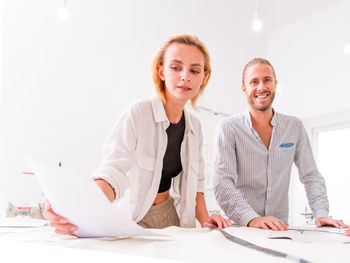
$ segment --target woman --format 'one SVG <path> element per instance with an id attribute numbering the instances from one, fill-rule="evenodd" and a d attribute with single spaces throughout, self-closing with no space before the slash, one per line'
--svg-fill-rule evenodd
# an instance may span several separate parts
<path id="1" fill-rule="evenodd" d="M 193 107 L 206 86 L 211 74 L 210 58 L 207 50 L 203 43 L 192 35 L 183 34 L 173 36 L 168 39 L 157 53 L 152 64 L 153 78 L 158 96 L 156 98 L 135 103 L 123 113 L 105 144 L 103 151 L 103 161 L 101 167 L 94 172 L 93 177 L 99 186 L 111 202 L 127 197 L 130 205 L 131 218 L 140 225 L 147 228 L 162 228 L 170 226 L 195 227 L 195 218 L 199 221 L 202 227 L 215 227 L 224 228 L 232 225 L 230 221 L 219 215 L 208 215 L 204 197 L 204 162 L 201 151 L 202 143 L 201 123 L 184 108 L 186 103 L 191 100 Z M 77 228 L 65 219 L 55 214 L 47 202 L 44 215 L 59 234 L 72 234 Z"/>

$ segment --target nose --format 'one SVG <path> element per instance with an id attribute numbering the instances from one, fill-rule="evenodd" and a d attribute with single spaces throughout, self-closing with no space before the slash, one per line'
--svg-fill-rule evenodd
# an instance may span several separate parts
<path id="1" fill-rule="evenodd" d="M 182 71 L 181 80 L 185 82 L 189 82 L 190 80 L 190 75 L 188 71 L 186 70 L 184 70 Z"/>
<path id="2" fill-rule="evenodd" d="M 257 86 L 257 90 L 261 91 L 261 89 L 262 91 L 264 87 L 263 82 L 259 82 L 259 84 Z"/>

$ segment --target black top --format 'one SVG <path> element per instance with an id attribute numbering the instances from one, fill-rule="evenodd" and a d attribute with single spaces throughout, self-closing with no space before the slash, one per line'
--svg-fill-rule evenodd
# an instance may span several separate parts
<path id="1" fill-rule="evenodd" d="M 184 113 L 182 113 L 182 116 L 179 122 L 175 124 L 171 122 L 166 131 L 168 138 L 167 148 L 164 156 L 163 163 L 162 175 L 158 191 L 158 193 L 164 192 L 170 189 L 171 183 L 171 179 L 176 176 L 182 171 L 181 156 L 180 157 L 181 144 L 183 140 L 185 128 L 185 122 Z"/>

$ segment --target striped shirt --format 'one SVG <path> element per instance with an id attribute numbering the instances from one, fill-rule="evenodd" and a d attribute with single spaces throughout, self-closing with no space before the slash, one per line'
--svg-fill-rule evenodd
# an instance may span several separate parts
<path id="1" fill-rule="evenodd" d="M 246 226 L 254 217 L 273 216 L 287 223 L 288 219 L 288 192 L 292 165 L 294 161 L 298 169 L 300 181 L 304 184 L 310 206 L 314 214 L 315 219 L 328 216 L 328 202 L 325 183 L 316 166 L 307 134 L 301 120 L 295 117 L 283 115 L 275 112 L 271 122 L 273 127 L 269 149 L 267 149 L 257 132 L 253 129 L 249 112 L 245 112 L 240 115 L 222 120 L 217 127 L 214 145 L 213 164 L 213 186 L 218 203 L 229 218 L 240 225 Z"/>

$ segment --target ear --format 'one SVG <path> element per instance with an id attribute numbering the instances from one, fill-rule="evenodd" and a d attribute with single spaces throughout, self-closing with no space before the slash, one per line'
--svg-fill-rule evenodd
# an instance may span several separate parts
<path id="1" fill-rule="evenodd" d="M 157 66 L 157 70 L 159 78 L 163 81 L 165 80 L 164 75 L 164 68 L 163 66 L 158 64 Z"/>
<path id="2" fill-rule="evenodd" d="M 246 87 L 242 84 L 241 88 L 244 93 L 246 92 Z"/>
<path id="3" fill-rule="evenodd" d="M 202 80 L 200 86 L 201 87 L 207 78 L 208 74 L 208 72 L 206 71 L 204 71 L 203 79 Z"/>

